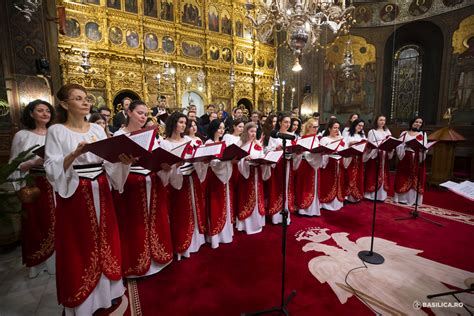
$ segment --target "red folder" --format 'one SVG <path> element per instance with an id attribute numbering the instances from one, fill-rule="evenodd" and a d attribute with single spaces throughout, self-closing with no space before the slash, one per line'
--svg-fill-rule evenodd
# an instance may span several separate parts
<path id="1" fill-rule="evenodd" d="M 336 140 L 326 145 L 323 145 L 319 144 L 319 146 L 314 148 L 309 152 L 313 153 L 319 153 L 323 155 L 327 155 L 335 153 L 343 140 L 341 139 L 337 140 Z"/>
<path id="2" fill-rule="evenodd" d="M 86 144 L 82 152 L 90 152 L 112 163 L 120 161 L 119 155 L 124 154 L 139 158 L 147 155 L 153 146 L 156 134 L 156 127 L 150 127 L 135 132 L 128 135 L 124 134 L 117 136 L 100 140 L 92 143 Z M 140 144 L 136 142 L 142 140 L 137 138 L 144 135 L 140 135 L 147 132 L 152 134 L 146 135 L 147 143 Z"/>
<path id="3" fill-rule="evenodd" d="M 367 143 L 366 139 L 356 143 L 347 148 L 337 152 L 341 157 L 347 157 L 358 156 L 362 155 L 366 147 Z"/>
<path id="4" fill-rule="evenodd" d="M 45 146 L 43 146 L 45 145 L 41 146 L 32 151 L 32 153 L 33 153 L 40 157 L 44 159 L 45 157 Z"/>
<path id="5" fill-rule="evenodd" d="M 196 147 L 192 157 L 184 160 L 191 163 L 203 161 L 211 159 L 218 159 L 222 157 L 225 147 L 226 147 L 225 142 L 214 142 L 216 143 L 204 144 L 206 145 Z"/>
<path id="6" fill-rule="evenodd" d="M 385 139 L 381 141 L 375 142 L 368 142 L 367 145 L 370 148 L 377 148 L 380 150 L 386 151 L 388 152 L 393 150 L 394 149 L 403 142 L 403 141 L 390 136 Z"/>
<path id="7" fill-rule="evenodd" d="M 219 159 L 222 161 L 226 161 L 233 160 L 235 157 L 238 161 L 239 160 L 249 155 L 249 153 L 237 145 L 236 144 L 232 144 L 232 145 L 226 147 L 223 152 L 221 157 Z"/>
<path id="8" fill-rule="evenodd" d="M 283 155 L 283 151 L 281 150 L 277 151 L 270 151 L 265 154 L 264 157 L 250 160 L 251 163 L 260 164 L 272 164 L 277 163 L 282 159 Z"/>
<path id="9" fill-rule="evenodd" d="M 319 140 L 316 134 L 312 134 L 310 135 L 306 135 L 296 140 L 296 144 L 291 146 L 287 147 L 287 151 L 291 153 L 297 152 L 310 151 L 319 146 Z"/>
<path id="10" fill-rule="evenodd" d="M 430 142 L 424 145 L 423 143 L 415 138 L 411 140 L 406 142 L 406 146 L 412 149 L 417 152 L 420 151 L 422 152 L 427 151 L 433 147 L 437 142 L 437 141 Z"/>
<path id="11" fill-rule="evenodd" d="M 162 169 L 161 165 L 164 164 L 173 165 L 184 160 L 180 157 L 160 147 L 159 147 L 152 152 L 145 155 L 139 158 L 137 164 L 146 169 L 156 172 Z"/>

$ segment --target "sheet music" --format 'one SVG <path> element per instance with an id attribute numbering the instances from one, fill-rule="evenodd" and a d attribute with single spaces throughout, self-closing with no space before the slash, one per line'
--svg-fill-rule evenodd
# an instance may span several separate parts
<path id="1" fill-rule="evenodd" d="M 178 156 L 179 157 L 183 157 L 183 153 L 184 151 L 191 142 L 192 141 L 188 141 L 171 149 L 170 152 Z"/>
<path id="2" fill-rule="evenodd" d="M 297 144 L 309 150 L 310 150 L 317 146 L 314 145 L 318 142 L 316 142 L 316 137 L 314 136 L 312 137 L 304 137 L 297 140 Z"/>
<path id="3" fill-rule="evenodd" d="M 131 135 L 128 135 L 129 138 L 142 147 L 146 150 L 148 150 L 151 148 L 151 144 L 153 140 L 154 136 L 154 129 L 152 129 L 145 132 L 143 132 Z"/>
<path id="4" fill-rule="evenodd" d="M 264 157 L 265 160 L 271 161 L 276 163 L 277 162 L 278 162 L 283 154 L 283 151 L 279 150 L 281 151 L 271 151 L 267 152 L 267 153 Z"/>
<path id="5" fill-rule="evenodd" d="M 337 141 L 334 141 L 324 146 L 325 147 L 331 150 L 336 150 L 336 149 L 339 145 L 340 144 L 340 140 L 335 140 Z"/>
<path id="6" fill-rule="evenodd" d="M 217 144 L 219 145 L 205 146 L 201 146 L 197 147 L 195 153 L 194 158 L 216 155 L 218 155 L 221 153 L 223 144 Z"/>
<path id="7" fill-rule="evenodd" d="M 360 152 L 363 152 L 365 148 L 366 144 L 367 143 L 360 143 L 362 144 L 354 145 L 353 144 L 352 148 Z"/>
<path id="8" fill-rule="evenodd" d="M 474 201 L 474 182 L 469 181 L 465 181 L 460 183 L 459 184 L 451 181 L 446 182 L 439 185 L 447 188 L 451 191 L 472 201 Z"/>

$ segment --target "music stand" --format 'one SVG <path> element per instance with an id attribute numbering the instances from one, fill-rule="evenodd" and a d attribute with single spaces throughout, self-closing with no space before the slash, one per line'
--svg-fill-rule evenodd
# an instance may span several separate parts
<path id="1" fill-rule="evenodd" d="M 241 316 L 259 315 L 272 313 L 279 312 L 285 315 L 289 315 L 288 311 L 287 306 L 296 294 L 296 290 L 292 290 L 290 294 L 285 299 L 285 282 L 286 260 L 286 246 L 288 219 L 288 210 L 285 205 L 287 198 L 286 173 L 288 161 L 283 155 L 283 157 L 285 163 L 284 168 L 284 172 L 285 176 L 282 177 L 283 185 L 283 203 L 281 212 L 282 218 L 282 264 L 281 287 L 281 302 L 279 306 L 271 307 L 271 308 L 253 312 L 246 313 L 242 313 Z M 282 139 L 283 154 L 284 156 L 286 152 L 286 139 Z"/>
<path id="2" fill-rule="evenodd" d="M 441 293 L 429 295 L 427 295 L 427 298 L 430 299 L 432 298 L 446 296 L 451 295 L 459 302 L 461 302 L 456 296 L 455 294 L 459 294 L 464 293 L 474 292 L 474 280 L 472 279 L 468 279 L 466 283 L 468 282 L 472 282 L 471 283 L 467 289 L 457 290 Z M 465 304 L 463 304 L 463 308 L 467 310 L 470 315 L 472 315 L 472 312 L 467 308 Z"/>
<path id="3" fill-rule="evenodd" d="M 420 186 L 420 182 L 421 172 L 423 161 L 419 161 L 419 156 L 425 153 L 430 147 L 426 148 L 424 144 L 424 136 L 423 138 L 423 142 L 422 146 L 412 147 L 415 152 L 414 159 L 418 159 L 417 163 L 418 165 L 417 176 L 416 191 L 415 206 L 414 210 L 409 212 L 409 216 L 397 218 L 395 220 L 420 219 L 438 226 L 440 227 L 444 226 L 442 224 L 422 216 L 418 211 L 418 202 Z"/>
<path id="4" fill-rule="evenodd" d="M 380 264 L 384 263 L 384 257 L 381 255 L 373 251 L 374 239 L 375 224 L 376 218 L 377 200 L 378 184 L 380 157 L 379 148 L 377 147 L 376 165 L 375 180 L 375 190 L 373 204 L 373 213 L 372 226 L 371 243 L 370 250 L 366 250 L 358 252 L 358 257 L 363 261 L 372 264 Z"/>

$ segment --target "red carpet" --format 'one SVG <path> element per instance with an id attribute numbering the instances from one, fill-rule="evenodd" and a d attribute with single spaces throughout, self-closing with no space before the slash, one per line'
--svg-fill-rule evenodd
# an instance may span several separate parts
<path id="1" fill-rule="evenodd" d="M 146 315 L 239 315 L 243 312 L 254 311 L 280 304 L 281 238 L 281 227 L 269 224 L 265 227 L 262 233 L 250 236 L 236 232 L 233 243 L 221 245 L 218 249 L 213 250 L 206 246 L 188 259 L 173 263 L 157 275 L 136 281 L 139 301 L 134 313 Z M 370 236 L 371 230 L 372 203 L 366 201 L 358 204 L 347 205 L 339 212 L 322 211 L 322 216 L 318 218 L 311 218 L 292 216 L 292 222 L 288 229 L 287 256 L 287 294 L 293 289 L 298 292 L 289 306 L 290 315 L 366 315 L 371 313 L 369 309 L 355 297 L 350 298 L 346 304 L 342 305 L 327 284 L 322 284 L 308 271 L 308 262 L 319 254 L 313 251 L 303 253 L 302 248 L 306 242 L 296 240 L 295 235 L 298 231 L 311 227 L 329 228 L 329 233 L 348 232 L 352 241 L 364 236 Z M 401 246 L 423 250 L 422 257 L 469 271 L 474 272 L 474 251 L 472 251 L 472 236 L 474 232 L 474 223 L 465 223 L 427 214 L 423 215 L 444 224 L 441 228 L 420 220 L 395 221 L 394 218 L 406 215 L 408 209 L 379 202 L 375 232 L 377 237 L 397 242 Z M 467 206 L 448 191 L 441 193 L 426 194 L 428 200 L 454 207 L 459 211 L 472 214 L 473 204 Z"/>

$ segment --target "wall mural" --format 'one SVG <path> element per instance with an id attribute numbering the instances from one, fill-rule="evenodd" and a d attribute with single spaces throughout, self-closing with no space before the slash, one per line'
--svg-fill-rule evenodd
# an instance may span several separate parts
<path id="1" fill-rule="evenodd" d="M 349 77 L 346 77 L 340 67 L 343 61 L 344 49 L 349 36 L 341 36 L 330 49 L 326 50 L 326 59 L 323 72 L 323 95 L 322 99 L 323 103 L 322 107 L 323 117 L 327 118 L 331 115 L 343 116 L 352 112 L 359 112 L 363 118 L 372 118 L 375 103 L 375 88 L 376 82 L 375 47 L 367 42 L 365 38 L 357 36 L 350 36 L 354 62 L 354 67 Z"/>
<path id="2" fill-rule="evenodd" d="M 399 13 L 399 9 L 398 5 L 391 3 L 387 4 L 380 10 L 380 19 L 384 22 L 391 22 L 395 20 L 397 18 Z"/>

